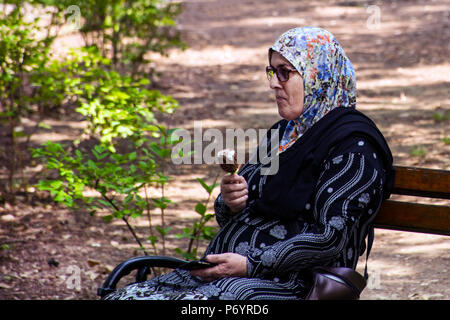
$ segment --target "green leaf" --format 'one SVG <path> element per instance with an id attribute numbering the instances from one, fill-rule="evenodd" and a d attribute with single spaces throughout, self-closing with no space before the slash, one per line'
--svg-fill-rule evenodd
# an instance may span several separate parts
<path id="1" fill-rule="evenodd" d="M 215 227 L 205 226 L 202 231 L 203 231 L 203 235 L 202 235 L 205 240 L 212 240 L 212 238 L 217 234 L 216 229 Z"/>
<path id="2" fill-rule="evenodd" d="M 437 111 L 433 113 L 433 119 L 437 121 L 446 121 L 450 120 L 450 112 L 441 111 Z"/>
<path id="3" fill-rule="evenodd" d="M 13 133 L 13 137 L 18 138 L 28 136 L 24 131 L 16 131 L 16 129 Z"/>
<path id="4" fill-rule="evenodd" d="M 152 200 L 156 205 L 158 208 L 162 209 L 166 209 L 168 205 L 169 204 L 173 202 L 170 199 L 166 198 L 152 198 Z"/>
<path id="5" fill-rule="evenodd" d="M 151 242 L 152 245 L 154 245 L 158 242 L 158 238 L 155 236 L 150 236 L 146 239 Z"/>
<path id="6" fill-rule="evenodd" d="M 208 193 L 209 195 L 212 191 L 211 187 L 206 184 L 201 178 L 197 178 L 197 180 Z"/>
<path id="7" fill-rule="evenodd" d="M 421 145 L 417 146 L 414 146 L 411 150 L 410 152 L 411 156 L 418 157 L 425 157 L 427 153 L 427 151 L 425 147 Z"/>
<path id="8" fill-rule="evenodd" d="M 170 229 L 170 227 L 163 228 L 158 226 L 154 228 L 162 235 L 160 236 L 163 236 L 164 237 Z"/>
<path id="9" fill-rule="evenodd" d="M 185 259 L 190 260 L 196 260 L 197 258 L 197 250 L 195 249 L 194 248 L 193 253 L 185 252 L 182 253 L 182 257 Z"/>
<path id="10" fill-rule="evenodd" d="M 204 217 L 205 220 L 203 221 L 207 222 L 211 220 L 211 219 L 215 217 L 215 214 L 206 214 Z"/>
<path id="11" fill-rule="evenodd" d="M 42 122 L 39 122 L 38 127 L 46 129 L 51 129 L 51 126 Z"/>
<path id="12" fill-rule="evenodd" d="M 197 203 L 195 207 L 195 211 L 201 215 L 201 216 L 205 216 L 204 215 L 206 211 L 206 207 L 203 204 L 199 202 L 200 203 Z"/>
<path id="13" fill-rule="evenodd" d="M 97 201 L 107 207 L 112 207 L 111 203 L 102 199 L 98 199 Z"/>
<path id="14" fill-rule="evenodd" d="M 216 183 L 211 185 L 208 187 L 212 190 L 211 191 L 216 188 L 216 187 L 220 185 L 219 183 Z"/>
<path id="15" fill-rule="evenodd" d="M 102 216 L 103 220 L 105 220 L 107 222 L 111 222 L 114 217 L 112 216 L 114 215 L 108 215 L 103 217 Z"/>
<path id="16" fill-rule="evenodd" d="M 136 210 L 135 210 L 130 214 L 133 219 L 135 219 L 142 216 L 142 211 Z"/>
<path id="17" fill-rule="evenodd" d="M 65 154 L 65 152 L 62 146 L 58 143 L 53 143 L 49 141 L 44 144 L 44 145 L 49 152 L 55 155 Z"/>
<path id="18" fill-rule="evenodd" d="M 109 151 L 113 153 L 117 152 L 116 151 L 116 149 L 113 145 L 109 145 L 108 148 Z"/>
<path id="19" fill-rule="evenodd" d="M 171 149 L 163 148 L 165 149 L 161 149 L 160 153 L 160 157 L 164 159 L 170 156 L 171 154 Z"/>
<path id="20" fill-rule="evenodd" d="M 189 229 L 188 227 L 183 230 L 183 234 L 181 234 L 182 239 L 183 238 L 190 239 L 194 239 L 196 238 L 193 233 L 194 233 L 194 230 L 190 228 Z"/>
<path id="21" fill-rule="evenodd" d="M 107 154 L 105 149 L 104 148 L 99 146 L 100 145 L 96 145 L 92 150 L 92 152 L 96 158 L 97 160 L 101 160 L 106 157 L 107 157 L 108 154 Z"/>
<path id="22" fill-rule="evenodd" d="M 89 168 L 94 171 L 96 171 L 98 168 L 96 164 L 91 160 L 89 159 L 87 163 L 88 167 Z"/>
<path id="23" fill-rule="evenodd" d="M 150 144 L 149 149 L 153 152 L 160 157 L 161 157 L 161 149 L 159 145 L 156 143 L 154 142 Z"/>
<path id="24" fill-rule="evenodd" d="M 150 83 L 149 79 L 146 78 L 142 78 L 139 80 L 139 84 L 144 86 L 150 84 Z"/>
<path id="25" fill-rule="evenodd" d="M 58 189 L 62 187 L 63 186 L 63 182 L 59 180 L 54 180 L 56 181 L 52 181 L 51 180 L 50 185 L 53 189 Z"/>
<path id="26" fill-rule="evenodd" d="M 125 198 L 123 202 L 123 205 L 128 205 L 133 199 L 134 195 L 132 194 L 128 194 Z"/>

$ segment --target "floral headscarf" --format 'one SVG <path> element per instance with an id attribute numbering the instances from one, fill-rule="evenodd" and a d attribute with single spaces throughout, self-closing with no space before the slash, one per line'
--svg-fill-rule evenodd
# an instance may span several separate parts
<path id="1" fill-rule="evenodd" d="M 347 57 L 342 47 L 331 33 L 323 29 L 315 27 L 292 28 L 281 35 L 269 50 L 269 60 L 272 50 L 277 52 L 290 62 L 303 78 L 304 90 L 304 108 L 302 113 L 297 119 L 289 121 L 279 147 L 279 153 L 284 151 L 303 135 L 303 133 L 318 121 L 331 110 L 338 107 L 356 107 L 356 80 L 354 70 L 351 62 Z"/>

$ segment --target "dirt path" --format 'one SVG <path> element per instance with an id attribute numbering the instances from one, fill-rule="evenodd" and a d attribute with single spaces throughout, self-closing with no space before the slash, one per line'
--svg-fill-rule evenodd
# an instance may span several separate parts
<path id="1" fill-rule="evenodd" d="M 446 0 L 363 1 L 213 0 L 207 1 L 185 0 L 183 13 L 178 20 L 189 48 L 183 52 L 174 50 L 168 58 L 153 56 L 156 69 L 163 73 L 158 85 L 162 91 L 174 96 L 182 106 L 171 124 L 191 130 L 196 120 L 205 128 L 267 128 L 278 119 L 273 96 L 268 87 L 263 68 L 267 63 L 267 48 L 281 33 L 294 26 L 316 25 L 328 29 L 339 39 L 356 68 L 359 108 L 375 120 L 390 144 L 397 164 L 450 169 L 450 145 L 444 143 L 443 138 L 449 136 L 450 93 L 448 89 L 450 69 L 449 53 L 450 33 L 449 22 L 450 6 Z M 0 243 L 8 243 L 9 249 L 0 250 L 0 299 L 96 299 L 96 289 L 104 280 L 108 272 L 122 260 L 137 255 L 135 243 L 124 226 L 119 223 L 107 224 L 98 218 L 92 218 L 85 212 L 71 212 L 55 205 L 36 202 L 0 207 Z M 450 240 L 446 237 L 378 230 L 368 267 L 373 280 L 363 294 L 363 299 L 449 299 Z M 193 207 L 197 201 L 206 197 L 194 178 L 201 177 L 212 183 L 216 168 L 199 165 L 172 168 L 177 180 L 167 189 L 167 195 L 179 203 L 168 211 L 168 219 L 175 233 L 185 226 L 179 222 L 194 219 Z M 68 137 L 78 135 L 79 126 L 61 118 L 61 133 Z M 147 235 L 145 221 L 137 220 L 136 225 L 141 235 Z M 361 257 L 359 271 L 363 270 L 365 260 Z M 73 276 L 78 274 L 81 281 L 78 286 Z M 58 266 L 47 263 L 52 260 L 58 262 Z M 181 245 L 174 240 L 172 246 Z"/>

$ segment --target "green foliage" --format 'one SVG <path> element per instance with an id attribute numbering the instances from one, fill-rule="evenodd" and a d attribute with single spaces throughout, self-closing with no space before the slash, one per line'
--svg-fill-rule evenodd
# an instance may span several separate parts
<path id="1" fill-rule="evenodd" d="M 71 208 L 76 208 L 82 205 L 87 207 L 92 215 L 99 210 L 105 210 L 111 213 L 103 217 L 107 222 L 115 218 L 123 220 L 130 229 L 141 248 L 145 250 L 141 242 L 129 223 L 127 219 L 140 217 L 147 206 L 148 199 L 143 198 L 140 194 L 141 188 L 145 185 L 153 182 L 156 164 L 152 156 L 147 152 L 137 153 L 133 151 L 120 154 L 112 152 L 107 148 L 100 144 L 95 145 L 89 152 L 83 152 L 78 149 L 70 152 L 58 143 L 46 142 L 44 146 L 33 150 L 33 157 L 40 158 L 46 165 L 47 169 L 57 172 L 58 177 L 54 179 L 41 180 L 38 185 L 38 189 L 49 191 L 54 200 Z M 86 196 L 85 191 L 95 191 L 94 195 Z"/>
<path id="2" fill-rule="evenodd" d="M 48 107 L 60 106 L 64 98 L 65 89 L 64 76 L 55 66 L 50 47 L 55 39 L 55 36 L 46 31 L 54 24 L 52 23 L 45 28 L 40 25 L 40 17 L 32 18 L 25 14 L 23 7 L 27 1 L 1 1 L 1 3 L 10 5 L 10 10 L 3 10 L 0 15 L 0 101 L 4 109 L 0 115 L 3 119 L 8 118 L 18 119 L 24 116 L 28 116 L 38 110 L 43 110 Z"/>
<path id="3" fill-rule="evenodd" d="M 59 70 L 66 70 L 66 83 L 71 86 L 71 94 L 79 107 L 76 110 L 88 119 L 88 127 L 86 133 L 91 136 L 97 135 L 102 143 L 106 145 L 114 152 L 113 140 L 117 138 L 132 138 L 138 146 L 144 142 L 143 135 L 147 132 L 152 132 L 154 136 L 159 136 L 164 129 L 158 126 L 155 116 L 155 112 L 160 112 L 166 114 L 171 114 L 177 109 L 178 104 L 173 98 L 163 95 L 158 91 L 145 89 L 145 86 L 149 84 L 149 80 L 145 78 L 134 80 L 131 76 L 121 75 L 116 71 L 107 69 L 111 63 L 109 59 L 102 57 L 100 53 L 96 47 L 88 47 L 72 52 L 67 60 L 59 64 Z"/>
<path id="4" fill-rule="evenodd" d="M 179 33 L 174 29 L 175 19 L 181 11 L 180 3 L 169 2 L 161 0 L 137 0 L 133 1 L 117 0 L 97 0 L 95 1 L 78 1 L 84 22 L 81 31 L 86 41 L 86 46 L 95 45 L 101 49 L 104 56 L 109 55 L 116 68 L 128 65 L 134 74 L 142 66 L 149 61 L 145 58 L 145 54 L 150 51 L 163 54 L 172 47 L 185 47 L 180 40 Z M 89 36 L 95 33 L 95 37 Z"/>
<path id="5" fill-rule="evenodd" d="M 42 180 L 39 184 L 39 189 L 49 191 L 56 201 L 70 207 L 76 207 L 75 199 L 80 199 L 89 206 L 93 213 L 99 209 L 105 208 L 112 209 L 116 218 L 121 218 L 125 216 L 130 216 L 134 218 L 141 215 L 146 203 L 138 193 L 139 189 L 146 183 L 151 183 L 155 170 L 155 160 L 145 152 L 139 155 L 134 151 L 121 154 L 113 153 L 100 144 L 95 145 L 89 152 L 81 152 L 78 148 L 73 152 L 69 152 L 59 143 L 46 142 L 44 146 L 33 150 L 33 157 L 40 157 L 42 161 L 47 163 L 47 169 L 56 170 L 59 175 L 59 179 L 51 180 Z M 91 188 L 99 193 L 95 196 L 84 196 L 83 192 Z"/>
<path id="6" fill-rule="evenodd" d="M 96 46 L 104 57 L 109 57 L 112 61 L 114 69 L 129 72 L 134 75 L 150 61 L 144 56 L 148 52 L 154 52 L 166 54 L 168 49 L 176 47 L 185 48 L 184 44 L 180 39 L 180 33 L 175 29 L 176 24 L 175 19 L 181 12 L 181 4 L 162 0 L 136 0 L 132 1 L 120 0 L 79 0 L 75 2 L 71 0 L 33 0 L 33 4 L 42 4 L 48 6 L 52 6 L 57 9 L 57 17 L 73 22 L 74 18 L 80 19 L 79 26 L 79 31 L 82 35 L 87 47 Z M 70 12 L 66 9 L 74 5 L 79 11 L 79 17 L 76 16 L 76 12 Z"/>
<path id="7" fill-rule="evenodd" d="M 149 222 L 150 235 L 147 239 L 152 245 L 154 254 L 158 252 L 157 243 L 162 242 L 163 254 L 165 250 L 165 239 L 170 229 L 165 226 L 164 215 L 166 209 L 173 201 L 164 196 L 164 188 L 170 179 L 163 170 L 171 154 L 171 147 L 179 141 L 172 138 L 173 129 L 167 128 L 158 121 L 156 115 L 169 116 L 177 109 L 178 104 L 173 98 L 147 88 L 150 83 L 148 79 L 139 77 L 133 71 L 131 76 L 121 72 L 119 64 L 135 63 L 144 64 L 143 51 L 154 50 L 161 52 L 177 43 L 159 33 L 165 25 L 174 26 L 168 15 L 175 16 L 174 5 L 163 5 L 161 1 L 79 1 L 77 5 L 84 23 L 80 31 L 88 44 L 84 47 L 72 50 L 64 61 L 51 60 L 46 62 L 45 77 L 32 77 L 33 86 L 48 100 L 56 94 L 57 98 L 66 99 L 77 106 L 76 111 L 83 116 L 87 124 L 84 136 L 69 146 L 48 142 L 41 147 L 33 150 L 33 156 L 45 164 L 51 178 L 40 180 L 38 189 L 48 191 L 55 201 L 71 208 L 86 207 L 92 215 L 99 211 L 106 212 L 104 220 L 122 219 L 125 223 L 143 251 L 147 253 L 138 235 L 130 223 L 129 218 L 141 217 L 146 211 Z M 54 20 L 67 19 L 66 9 L 72 5 L 71 1 L 32 1 L 33 5 L 55 6 Z M 117 46 L 128 42 L 127 36 L 145 37 L 148 42 L 145 46 Z M 151 206 L 160 211 L 162 223 L 159 227 L 152 224 Z M 148 186 L 161 186 L 161 195 L 157 197 L 148 194 Z M 93 147 L 82 147 L 93 142 L 98 141 Z M 95 193 L 91 196 L 86 196 L 87 192 Z"/>
<path id="8" fill-rule="evenodd" d="M 411 150 L 410 152 L 411 156 L 416 157 L 425 157 L 427 153 L 427 151 L 425 147 L 423 146 L 414 146 Z"/>
<path id="9" fill-rule="evenodd" d="M 175 18 L 181 11 L 180 4 L 166 2 L 162 0 L 149 0 L 129 1 L 83 0 L 75 2 L 68 0 L 2 0 L 0 15 L 0 122 L 8 126 L 9 143 L 0 147 L 0 154 L 6 160 L 9 173 L 9 186 L 0 185 L 0 191 L 5 194 L 13 194 L 18 180 L 23 190 L 27 189 L 23 169 L 31 135 L 42 125 L 42 121 L 49 113 L 74 103 L 73 99 L 85 100 L 78 109 L 92 119 L 90 131 L 99 130 L 103 140 L 110 143 L 115 136 L 128 137 L 134 122 L 139 122 L 143 118 L 153 116 L 145 111 L 151 103 L 154 107 L 166 108 L 167 113 L 176 103 L 169 97 L 164 96 L 155 90 L 141 90 L 149 83 L 148 79 L 140 79 L 138 83 L 131 79 L 139 79 L 138 72 L 148 62 L 145 58 L 145 53 L 153 51 L 165 54 L 167 50 L 173 47 L 184 47 L 175 28 Z M 54 60 L 50 49 L 63 25 L 76 21 L 79 20 L 81 33 L 86 41 L 86 50 L 78 52 L 78 60 L 73 56 L 69 57 L 69 63 Z M 21 124 L 24 118 L 29 119 L 37 113 L 39 118 L 34 129 L 26 131 Z M 118 104 L 107 104 L 110 99 L 119 99 L 123 106 L 119 111 L 106 107 Z M 49 19 L 47 25 L 42 24 L 40 17 L 48 14 Z M 112 121 L 114 125 L 108 128 L 103 127 L 103 121 Z M 30 5 L 37 9 L 31 15 L 26 13 Z M 103 104 L 105 115 L 98 111 L 97 104 Z M 146 128 L 139 126 L 143 130 L 158 130 L 153 127 Z M 134 77 L 121 76 L 127 72 Z M 94 92 L 99 87 L 104 91 Z M 131 108 L 135 108 L 133 117 Z M 107 129 L 111 132 L 100 132 Z M 92 99 L 95 93 L 97 99 Z M 76 85 L 85 87 L 80 89 Z"/>
<path id="10" fill-rule="evenodd" d="M 450 120 L 450 112 L 442 111 L 437 111 L 433 113 L 433 119 L 438 122 L 446 121 Z"/>
<path id="11" fill-rule="evenodd" d="M 65 147 L 60 144 L 48 142 L 41 148 L 33 150 L 33 155 L 46 165 L 48 170 L 57 171 L 57 178 L 39 181 L 38 189 L 49 191 L 54 200 L 70 207 L 85 206 L 93 214 L 99 210 L 109 212 L 103 217 L 107 222 L 118 218 L 124 221 L 143 251 L 147 252 L 141 240 L 129 222 L 129 218 L 141 217 L 146 210 L 149 222 L 150 235 L 147 239 L 151 242 L 154 254 L 158 253 L 157 244 L 161 239 L 163 253 L 165 249 L 165 239 L 169 230 L 164 224 L 164 211 L 172 201 L 163 195 L 164 186 L 171 179 L 164 174 L 164 164 L 171 156 L 171 147 L 179 141 L 171 138 L 173 131 L 157 121 L 156 114 L 170 115 L 179 107 L 175 99 L 163 95 L 158 91 L 144 88 L 150 82 L 146 79 L 133 80 L 130 76 L 124 76 L 113 70 L 108 70 L 110 60 L 102 56 L 95 46 L 73 51 L 65 62 L 55 63 L 54 67 L 64 71 L 69 95 L 78 106 L 77 111 L 85 117 L 87 124 L 85 141 L 77 140 L 72 147 Z M 152 205 L 159 209 L 163 222 L 161 226 L 152 226 L 150 207 Z M 160 185 L 162 189 L 162 197 L 150 197 L 146 191 L 149 185 Z M 82 148 L 93 140 L 99 140 L 97 144 L 90 148 Z M 96 192 L 95 196 L 84 196 L 89 189 Z"/>
<path id="12" fill-rule="evenodd" d="M 445 143 L 443 144 L 450 145 L 450 137 L 446 137 L 442 138 L 442 141 Z"/>
<path id="13" fill-rule="evenodd" d="M 0 150 L 3 154 L 9 171 L 8 188 L 0 187 L 0 192 L 12 194 L 15 192 L 16 171 L 22 170 L 23 164 L 21 160 L 25 157 L 30 135 L 36 130 L 25 132 L 22 125 L 23 118 L 28 118 L 39 111 L 42 119 L 43 111 L 54 106 L 60 106 L 64 99 L 64 87 L 59 78 L 54 77 L 55 70 L 48 69 L 51 58 L 49 48 L 54 39 L 51 35 L 38 38 L 37 34 L 44 31 L 39 25 L 39 18 L 26 17 L 23 10 L 24 1 L 15 1 L 2 1 L 3 9 L 0 13 L 0 122 L 8 128 L 10 142 L 1 146 Z M 21 171 L 22 180 L 21 185 L 26 191 L 26 182 Z M 26 138 L 26 143 L 20 143 L 19 138 Z M 5 3 L 9 3 L 7 11 Z"/>
<path id="14" fill-rule="evenodd" d="M 84 207 L 93 215 L 100 211 L 105 221 L 123 220 L 142 250 L 147 254 L 146 248 L 131 223 L 132 219 L 147 216 L 150 235 L 145 238 L 151 245 L 154 254 L 165 254 L 167 237 L 171 231 L 165 222 L 166 209 L 175 203 L 165 195 L 165 188 L 172 178 L 165 173 L 172 149 L 180 140 L 173 134 L 174 130 L 163 125 L 161 121 L 172 114 L 179 107 L 176 100 L 150 88 L 148 76 L 143 77 L 141 72 L 148 68 L 147 52 L 166 54 L 171 47 L 185 48 L 175 28 L 175 20 L 181 9 L 180 4 L 161 0 L 112 1 L 100 0 L 62 1 L 46 0 L 5 0 L 0 2 L 3 10 L 0 14 L 0 120 L 10 126 L 11 152 L 4 147 L 3 152 L 11 157 L 10 182 L 12 192 L 16 166 L 27 149 L 17 143 L 20 137 L 30 141 L 30 136 L 38 127 L 52 130 L 42 122 L 49 114 L 66 106 L 74 106 L 87 123 L 84 136 L 70 144 L 48 142 L 32 150 L 32 156 L 44 164 L 46 177 L 37 184 L 38 190 L 46 190 L 56 202 L 73 209 Z M 208 205 L 218 177 L 211 186 L 198 179 L 208 195 L 207 201 L 197 203 L 194 209 L 200 218 L 190 227 L 186 227 L 179 237 L 189 239 L 187 250 L 177 248 L 177 252 L 185 257 L 196 258 L 200 241 L 212 239 L 216 232 L 215 227 L 207 225 L 215 215 L 208 212 Z M 73 18 L 80 18 L 79 30 L 85 41 L 85 47 L 73 49 L 63 60 L 56 60 L 49 49 L 63 25 L 73 22 Z M 40 27 L 40 18 L 31 19 L 24 12 L 25 4 L 30 4 L 41 11 L 37 16 L 50 15 L 49 25 Z M 21 125 L 22 119 L 39 115 L 35 130 L 25 132 Z M 159 212 L 161 224 L 155 226 L 152 221 L 155 212 Z M 160 188 L 158 194 L 149 194 L 150 187 Z M 79 9 L 80 16 L 75 16 L 69 8 Z"/>
<path id="15" fill-rule="evenodd" d="M 86 206 L 93 215 L 99 210 L 110 212 L 104 218 L 107 222 L 118 218 L 125 222 L 141 248 L 146 252 L 144 246 L 127 219 L 141 217 L 147 211 L 151 234 L 150 239 L 155 255 L 158 251 L 155 245 L 160 238 L 165 249 L 165 238 L 169 230 L 165 225 L 154 227 L 151 222 L 150 203 L 159 208 L 162 216 L 167 206 L 173 202 L 164 196 L 151 198 L 147 192 L 147 187 L 151 185 L 160 185 L 164 187 L 170 177 L 164 175 L 162 163 L 171 155 L 170 147 L 179 141 L 168 138 L 173 131 L 158 123 L 153 115 L 149 117 L 136 118 L 136 114 L 119 99 L 111 99 L 107 104 L 97 103 L 96 107 L 99 114 L 105 113 L 108 108 L 122 113 L 122 119 L 129 130 L 126 136 L 122 136 L 121 123 L 115 124 L 108 116 L 102 124 L 100 132 L 100 142 L 92 147 L 80 147 L 91 142 L 92 138 L 85 141 L 77 141 L 72 147 L 65 147 L 58 143 L 46 142 L 42 148 L 33 149 L 33 157 L 39 158 L 41 162 L 46 164 L 47 169 L 58 174 L 52 179 L 41 180 L 38 185 L 38 189 L 49 191 L 54 200 L 74 209 L 80 205 Z M 148 105 L 145 115 L 158 111 L 167 111 L 165 107 L 160 105 L 156 106 Z M 87 97 L 90 86 L 82 85 L 77 87 L 79 95 Z M 150 125 L 154 127 L 159 140 L 143 133 Z M 94 100 L 101 101 L 97 96 L 102 94 L 102 86 L 97 84 L 100 93 L 89 92 Z M 94 117 L 89 117 L 90 113 L 86 113 L 87 119 L 90 124 L 89 128 L 97 128 L 92 124 Z M 140 95 L 140 89 L 135 85 L 136 97 L 149 98 L 145 95 Z M 84 196 L 89 189 L 96 192 L 94 196 Z M 105 133 L 115 133 L 108 139 L 101 139 Z M 121 140 L 128 143 L 120 145 Z M 84 101 L 78 97 L 77 101 Z M 93 135 L 96 131 L 89 131 Z M 156 231 L 160 237 L 155 236 Z M 75 81 L 79 84 L 84 82 Z M 137 106 L 134 111 L 139 110 Z"/>
<path id="16" fill-rule="evenodd" d="M 199 220 L 193 223 L 192 227 L 185 227 L 182 234 L 178 234 L 176 237 L 190 239 L 186 251 L 176 247 L 175 252 L 187 259 L 199 259 L 198 250 L 200 241 L 211 241 L 217 232 L 216 227 L 206 225 L 216 216 L 212 213 L 207 213 L 207 208 L 214 190 L 219 185 L 217 182 L 219 175 L 217 175 L 212 185 L 208 185 L 205 181 L 198 177 L 197 180 L 203 188 L 208 194 L 208 198 L 204 203 L 200 202 L 197 203 L 194 209 L 196 213 L 200 215 Z"/>
<path id="17" fill-rule="evenodd" d="M 9 119 L 16 119 L 23 115 L 27 115 L 29 108 L 21 100 L 20 92 L 23 91 L 25 73 L 26 75 L 30 69 L 34 69 L 39 61 L 38 57 L 46 50 L 43 43 L 31 40 L 33 36 L 32 31 L 38 30 L 36 26 L 33 28 L 37 21 L 25 23 L 20 12 L 20 8 L 15 8 L 11 13 L 6 15 L 2 14 L 0 22 L 0 100 L 2 107 L 2 111 L 0 115 L 2 120 Z"/>

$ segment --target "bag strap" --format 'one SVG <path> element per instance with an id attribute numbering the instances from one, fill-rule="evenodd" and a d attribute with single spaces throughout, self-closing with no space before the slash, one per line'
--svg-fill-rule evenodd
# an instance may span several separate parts
<path id="1" fill-rule="evenodd" d="M 368 241 L 366 255 L 366 259 L 364 275 L 365 280 L 367 281 L 369 276 L 368 274 L 367 267 L 368 259 L 372 246 L 374 239 L 374 227 L 372 224 L 369 228 L 368 233 Z"/>

